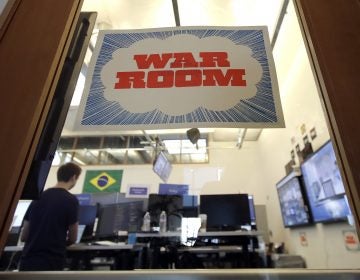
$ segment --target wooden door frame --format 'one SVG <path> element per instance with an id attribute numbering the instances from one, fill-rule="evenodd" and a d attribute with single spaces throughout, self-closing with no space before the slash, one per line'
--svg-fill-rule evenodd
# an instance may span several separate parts
<path id="1" fill-rule="evenodd" d="M 35 1 L 19 0 L 9 0 L 0 19 L 0 92 L 3 105 L 0 114 L 0 151 L 3 161 L 0 170 L 0 177 L 2 194 L 0 198 L 0 252 L 3 249 L 15 209 L 23 188 L 56 87 L 73 33 L 82 5 L 82 0 L 39 0 Z"/>
<path id="2" fill-rule="evenodd" d="M 330 133 L 349 203 L 353 213 L 358 236 L 360 232 L 360 178 L 359 174 L 360 170 L 360 123 L 359 119 L 360 89 L 359 68 L 360 58 L 360 9 L 358 0 L 295 0 L 294 4 L 314 75 Z"/>

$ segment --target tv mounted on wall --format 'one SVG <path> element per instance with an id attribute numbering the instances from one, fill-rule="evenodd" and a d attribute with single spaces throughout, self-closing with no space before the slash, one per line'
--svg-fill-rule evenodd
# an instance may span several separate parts
<path id="1" fill-rule="evenodd" d="M 153 165 L 153 171 L 160 177 L 162 181 L 167 182 L 168 179 L 172 170 L 172 166 L 170 162 L 166 156 L 163 152 L 160 152 L 156 158 Z"/>
<path id="2" fill-rule="evenodd" d="M 328 141 L 312 155 L 301 164 L 301 170 L 302 172 L 310 208 L 313 216 L 314 222 L 334 222 L 347 220 L 347 218 L 351 213 L 346 196 L 344 187 L 336 159 L 334 150 L 331 141 Z"/>
<path id="3" fill-rule="evenodd" d="M 308 205 L 307 198 L 304 192 L 304 188 L 302 183 L 302 179 L 299 172 L 293 171 L 287 175 L 281 180 L 276 184 L 280 205 L 283 222 L 284 226 L 288 228 L 301 226 L 308 225 L 312 223 L 311 213 L 309 211 Z"/>

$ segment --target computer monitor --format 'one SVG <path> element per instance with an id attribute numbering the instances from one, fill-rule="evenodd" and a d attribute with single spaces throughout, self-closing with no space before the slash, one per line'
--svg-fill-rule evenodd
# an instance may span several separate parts
<path id="1" fill-rule="evenodd" d="M 171 216 L 178 216 L 179 225 L 181 221 L 181 211 L 183 207 L 183 199 L 181 195 L 166 195 L 154 194 L 150 194 L 148 202 L 148 210 L 150 214 L 151 218 L 151 222 L 152 226 L 159 226 L 159 217 L 161 212 L 164 211 L 167 213 L 168 218 Z"/>
<path id="2" fill-rule="evenodd" d="M 116 213 L 117 209 L 117 204 L 113 204 L 109 205 L 101 205 L 99 208 L 99 213 L 96 234 L 97 237 L 112 237 L 116 235 L 115 220 Z"/>
<path id="3" fill-rule="evenodd" d="M 26 212 L 32 201 L 30 200 L 19 200 L 14 214 L 12 223 L 9 230 L 12 231 L 19 231 L 22 225 L 24 216 L 25 216 Z"/>
<path id="4" fill-rule="evenodd" d="M 79 208 L 79 224 L 84 225 L 90 225 L 94 224 L 97 214 L 97 206 L 95 205 L 80 205 Z"/>
<path id="5" fill-rule="evenodd" d="M 31 203 L 31 200 L 19 200 L 13 217 L 12 223 L 9 228 L 9 232 L 7 237 L 6 246 L 15 246 L 19 243 L 18 242 L 20 235 L 21 229 L 23 222 L 24 217 L 27 211 L 27 210 Z"/>
<path id="6" fill-rule="evenodd" d="M 250 217 L 251 225 L 251 229 L 257 230 L 256 219 L 255 205 L 253 195 L 248 195 L 249 205 Z"/>
<path id="7" fill-rule="evenodd" d="M 112 237 L 117 236 L 118 231 L 126 231 L 133 232 L 140 231 L 142 223 L 142 218 L 144 214 L 143 207 L 143 201 L 133 201 L 129 202 L 126 202 L 108 205 L 101 205 L 99 208 L 99 214 L 97 227 L 96 234 L 97 237 Z"/>
<path id="8" fill-rule="evenodd" d="M 200 195 L 200 214 L 207 214 L 207 231 L 228 230 L 235 230 L 240 229 L 245 226 L 247 227 L 251 225 L 250 209 L 249 204 L 248 194 L 221 194 L 217 195 Z"/>
<path id="9" fill-rule="evenodd" d="M 187 218 L 194 217 L 198 217 L 199 213 L 198 196 L 194 195 L 183 195 L 183 206 L 181 212 L 182 216 Z"/>

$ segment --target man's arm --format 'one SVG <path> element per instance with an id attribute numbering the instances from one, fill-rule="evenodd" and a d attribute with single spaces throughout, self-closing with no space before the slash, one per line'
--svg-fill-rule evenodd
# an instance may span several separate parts
<path id="1" fill-rule="evenodd" d="M 67 245 L 71 245 L 75 243 L 77 239 L 78 231 L 78 222 L 75 223 L 70 225 L 69 227 L 68 234 Z"/>
<path id="2" fill-rule="evenodd" d="M 26 242 L 29 234 L 29 225 L 30 225 L 29 221 L 25 220 L 23 221 L 23 225 L 20 238 L 21 242 Z"/>

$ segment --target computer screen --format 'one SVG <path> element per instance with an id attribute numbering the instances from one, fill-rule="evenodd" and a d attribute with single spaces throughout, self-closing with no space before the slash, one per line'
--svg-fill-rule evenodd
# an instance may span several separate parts
<path id="1" fill-rule="evenodd" d="M 110 205 L 101 205 L 99 208 L 99 213 L 96 234 L 97 237 L 109 237 L 114 236 L 116 235 L 115 220 L 116 213 L 117 209 L 117 204 L 112 204 Z"/>
<path id="2" fill-rule="evenodd" d="M 181 195 L 165 195 L 155 194 L 151 194 L 149 195 L 148 206 L 148 210 L 150 214 L 151 218 L 151 224 L 154 226 L 158 226 L 159 222 L 159 217 L 161 212 L 164 211 L 166 212 L 168 217 L 173 216 L 181 215 L 181 211 L 183 207 L 183 199 Z M 178 220 L 181 221 L 180 217 Z"/>
<path id="3" fill-rule="evenodd" d="M 298 226 L 307 225 L 312 222 L 310 212 L 309 214 L 307 200 L 303 188 L 302 179 L 299 174 L 295 172 L 291 172 L 276 184 L 280 205 L 281 212 L 284 226 L 287 227 L 294 227 Z"/>
<path id="4" fill-rule="evenodd" d="M 154 162 L 153 169 L 154 172 L 160 177 L 162 181 L 167 182 L 168 179 L 172 170 L 172 166 L 170 162 L 166 156 L 163 152 L 160 152 L 156 158 Z"/>
<path id="5" fill-rule="evenodd" d="M 31 200 L 19 200 L 14 214 L 12 223 L 10 229 L 10 230 L 13 228 L 20 228 L 22 225 L 23 219 L 25 215 L 27 210 L 31 203 Z"/>
<path id="6" fill-rule="evenodd" d="M 226 230 L 232 230 L 241 229 L 242 226 L 247 226 L 251 225 L 250 208 L 249 203 L 248 194 L 226 194 L 220 195 L 200 195 L 200 214 L 207 214 L 207 231 Z"/>
<path id="7" fill-rule="evenodd" d="M 86 226 L 87 225 L 78 225 L 78 229 L 77 238 L 75 243 L 80 243 L 84 233 Z"/>
<path id="8" fill-rule="evenodd" d="M 305 185 L 307 195 L 314 222 L 333 222 L 346 220 L 351 213 L 348 203 L 343 183 L 337 163 L 335 153 L 331 141 L 328 141 L 300 165 Z"/>
<path id="9" fill-rule="evenodd" d="M 255 205 L 253 195 L 248 195 L 249 205 L 250 216 L 251 226 L 252 229 L 256 229 L 256 220 Z"/>
<path id="10" fill-rule="evenodd" d="M 99 208 L 99 214 L 97 227 L 96 234 L 97 237 L 109 237 L 116 236 L 118 231 L 126 231 L 133 232 L 140 231 L 142 223 L 142 219 L 144 214 L 143 207 L 143 201 L 131 201 L 108 205 L 101 205 Z"/>
<path id="11" fill-rule="evenodd" d="M 185 217 L 189 218 L 192 217 L 198 217 L 199 213 L 198 195 L 184 195 L 182 196 L 183 200 L 183 206 L 181 212 L 182 216 Z"/>
<path id="12" fill-rule="evenodd" d="M 79 224 L 82 225 L 90 225 L 94 224 L 97 214 L 97 206 L 95 205 L 80 205 L 79 208 Z"/>

